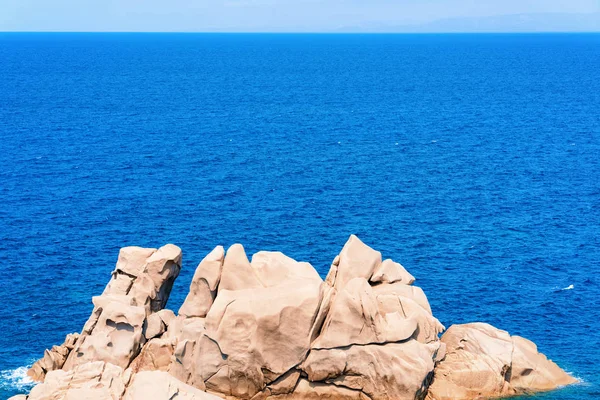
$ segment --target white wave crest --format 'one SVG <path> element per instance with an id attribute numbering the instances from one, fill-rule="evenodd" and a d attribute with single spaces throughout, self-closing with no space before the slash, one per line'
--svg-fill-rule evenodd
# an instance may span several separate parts
<path id="1" fill-rule="evenodd" d="M 36 384 L 27 374 L 29 368 L 28 366 L 24 366 L 15 369 L 9 370 L 4 370 L 0 371 L 0 387 L 10 390 L 15 390 L 22 391 L 30 389 Z"/>
<path id="2" fill-rule="evenodd" d="M 574 285 L 572 284 L 570 285 L 569 286 L 562 289 L 563 290 L 570 290 L 574 289 Z"/>

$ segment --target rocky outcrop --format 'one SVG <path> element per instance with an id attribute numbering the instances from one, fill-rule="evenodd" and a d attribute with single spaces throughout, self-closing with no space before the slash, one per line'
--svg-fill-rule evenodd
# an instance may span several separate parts
<path id="1" fill-rule="evenodd" d="M 352 235 L 333 263 L 324 282 L 311 264 L 296 261 L 278 252 L 258 252 L 249 260 L 242 245 L 236 244 L 226 250 L 219 245 L 203 259 L 195 271 L 188 294 L 177 315 L 164 308 L 181 264 L 181 250 L 171 244 L 155 250 L 132 247 L 122 249 L 111 280 L 101 296 L 95 297 L 93 312 L 79 336 L 68 336 L 64 344 L 47 351 L 30 371 L 30 376 L 44 382 L 31 390 L 28 400 L 63 399 L 190 399 L 207 400 L 221 398 L 250 400 L 323 398 L 377 400 L 430 399 L 474 399 L 481 396 L 503 396 L 547 390 L 575 381 L 536 350 L 534 343 L 483 324 L 455 325 L 439 338 L 445 327 L 434 317 L 425 293 L 412 283 L 416 280 L 402 265 L 391 260 L 382 261 L 382 255 Z"/>
<path id="2" fill-rule="evenodd" d="M 121 250 L 117 264 L 110 281 L 101 296 L 93 298 L 94 309 L 62 369 L 68 370 L 91 361 L 104 361 L 126 369 L 140 351 L 141 347 L 146 341 L 144 334 L 150 320 L 152 328 L 152 314 L 163 309 L 166 304 L 173 284 L 180 271 L 181 259 L 181 250 L 175 245 L 166 245 L 157 250 L 134 247 L 128 247 Z"/>
<path id="3" fill-rule="evenodd" d="M 436 367 L 434 380 L 429 388 L 428 400 L 454 400 L 512 396 L 550 390 L 563 386 L 575 383 L 576 379 L 567 374 L 554 363 L 538 352 L 535 344 L 521 337 L 513 336 L 488 324 L 480 323 L 451 326 L 441 339 L 446 346 L 446 357 Z"/>
<path id="4" fill-rule="evenodd" d="M 34 363 L 27 373 L 32 380 L 40 382 L 43 381 L 47 373 L 62 368 L 70 352 L 72 351 L 79 336 L 78 332 L 67 335 L 63 344 L 58 346 L 54 346 L 49 350 L 45 350 L 44 355 L 41 359 Z"/>
<path id="5" fill-rule="evenodd" d="M 94 309 L 80 334 L 69 335 L 63 345 L 54 347 L 45 353 L 44 357 L 33 365 L 28 374 L 34 380 L 43 381 L 47 372 L 61 369 L 67 371 L 90 362 L 102 361 L 126 369 L 147 340 L 157 335 L 163 329 L 164 319 L 168 319 L 169 312 L 174 317 L 173 312 L 165 310 L 161 311 L 166 304 L 174 281 L 179 273 L 181 262 L 181 250 L 175 245 L 167 245 L 159 249 L 148 249 L 136 247 L 128 247 L 121 249 L 116 267 L 112 274 L 112 278 L 101 295 L 93 298 Z"/>
<path id="6" fill-rule="evenodd" d="M 36 386 L 32 389 L 27 399 L 29 400 L 80 399 L 121 399 L 124 393 L 129 380 L 128 374 L 124 374 L 123 369 L 113 364 L 101 361 L 94 361 L 75 366 L 72 370 L 59 370 L 51 371 L 47 374 L 43 383 Z"/>
<path id="7" fill-rule="evenodd" d="M 298 262 L 280 253 L 258 252 L 249 262 L 241 245 L 234 245 L 226 252 L 219 286 L 214 302 L 205 319 L 189 318 L 181 322 L 181 332 L 174 334 L 177 342 L 174 354 L 174 361 L 169 370 L 180 380 L 200 388 L 239 398 L 249 399 L 303 361 L 310 348 L 310 334 L 320 306 L 322 280 L 310 264 Z"/>

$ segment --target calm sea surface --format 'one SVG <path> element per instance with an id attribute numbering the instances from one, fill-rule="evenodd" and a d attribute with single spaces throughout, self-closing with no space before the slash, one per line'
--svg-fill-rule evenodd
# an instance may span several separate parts
<path id="1" fill-rule="evenodd" d="M 435 315 L 446 325 L 482 320 L 535 341 L 541 350 L 584 383 L 546 396 L 542 399 L 596 399 L 600 397 L 600 66 L 600 34 L 556 35 L 245 35 L 174 34 L 0 34 L 0 299 L 0 399 L 27 390 L 22 369 L 68 333 L 80 330 L 91 311 L 91 296 L 100 294 L 108 280 L 120 247 L 130 245 L 156 247 L 172 241 L 184 250 L 183 268 L 168 305 L 176 311 L 184 298 L 196 265 L 215 245 L 242 242 L 250 255 L 261 249 L 280 250 L 297 259 L 311 262 L 323 275 L 351 233 L 402 264 L 414 275 L 429 297 Z"/>

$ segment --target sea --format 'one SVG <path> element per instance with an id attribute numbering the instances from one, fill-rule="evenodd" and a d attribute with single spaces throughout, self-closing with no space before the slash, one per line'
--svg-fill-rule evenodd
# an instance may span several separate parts
<path id="1" fill-rule="evenodd" d="M 0 33 L 0 400 L 32 388 L 24 372 L 50 346 L 62 343 L 67 333 L 80 331 L 92 309 L 91 297 L 102 293 L 122 246 L 157 247 L 172 242 L 183 249 L 183 266 L 167 306 L 176 311 L 185 297 L 196 265 L 215 246 L 242 243 L 249 255 L 260 250 L 276 250 L 313 265 L 323 276 L 351 233 L 407 268 L 427 294 L 434 314 L 445 326 L 481 320 L 534 341 L 542 352 L 580 380 L 580 384 L 536 397 L 545 400 L 600 399 L 600 34 L 154 34 L 112 33 Z"/>

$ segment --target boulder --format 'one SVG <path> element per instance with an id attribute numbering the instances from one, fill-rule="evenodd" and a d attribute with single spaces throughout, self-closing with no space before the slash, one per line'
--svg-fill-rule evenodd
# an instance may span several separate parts
<path id="1" fill-rule="evenodd" d="M 171 363 L 174 352 L 174 348 L 173 341 L 168 339 L 155 338 L 146 343 L 143 347 L 140 353 L 131 363 L 129 368 L 136 373 L 140 371 L 167 371 Z"/>
<path id="2" fill-rule="evenodd" d="M 312 282 L 317 284 L 321 284 L 322 280 L 316 270 L 309 263 L 303 262 L 298 262 L 280 252 L 261 251 L 253 255 L 251 263 L 252 268 L 263 287 L 275 287 L 284 284 L 288 284 L 295 280 L 299 283 Z"/>
<path id="3" fill-rule="evenodd" d="M 112 278 L 102 295 L 108 294 L 125 295 L 135 299 L 134 305 L 146 307 L 146 315 L 164 308 L 168 299 L 173 284 L 179 273 L 181 264 L 181 249 L 174 245 L 168 244 L 158 249 L 149 249 L 137 247 L 128 247 L 121 249 L 116 267 L 112 274 Z"/>
<path id="4" fill-rule="evenodd" d="M 143 334 L 147 324 L 146 320 L 150 315 L 163 309 L 168 299 L 174 281 L 179 273 L 181 261 L 181 250 L 176 246 L 168 244 L 158 249 L 147 249 L 136 247 L 127 247 L 121 250 L 118 261 L 111 280 L 101 296 L 93 298 L 94 309 L 62 368 L 67 370 L 91 361 L 106 361 L 125 369 L 138 354 L 146 338 Z M 155 333 L 160 332 L 164 321 L 160 322 L 153 316 Z"/>
<path id="5" fill-rule="evenodd" d="M 112 364 L 99 361 L 76 365 L 72 370 L 67 371 L 63 370 L 50 371 L 46 376 L 44 382 L 34 387 L 27 398 L 29 400 L 52 400 L 56 399 L 73 400 L 89 399 L 90 400 L 117 400 L 121 399 L 128 383 L 128 379 L 121 368 Z"/>
<path id="6" fill-rule="evenodd" d="M 392 283 L 399 282 L 406 285 L 411 285 L 414 283 L 415 279 L 402 265 L 386 258 L 374 272 L 369 281 L 373 283 Z"/>
<path id="7" fill-rule="evenodd" d="M 185 319 L 179 320 L 180 333 L 175 335 L 178 341 L 174 354 L 174 360 L 169 370 L 174 376 L 196 387 L 248 400 L 303 361 L 310 347 L 311 334 L 321 303 L 322 281 L 310 264 L 298 262 L 280 253 L 268 252 L 257 253 L 250 264 L 240 245 L 234 245 L 228 251 L 225 257 L 222 276 L 214 302 L 205 318 L 189 327 Z"/>
<path id="8" fill-rule="evenodd" d="M 407 277 L 405 283 L 396 275 L 389 279 L 377 278 L 377 283 L 366 281 L 373 276 L 387 276 L 400 265 L 389 261 L 382 267 L 380 254 L 352 236 L 340 254 L 334 261 L 326 281 L 331 293 L 326 317 L 319 336 L 312 342 L 311 351 L 301 367 L 310 381 L 348 390 L 344 396 L 352 398 L 367 397 L 372 400 L 385 399 L 412 399 L 424 397 L 434 366 L 434 361 L 440 357 L 442 350 L 438 336 L 445 328 L 432 315 L 428 300 L 420 288 L 407 285 L 413 281 Z M 327 386 L 319 386 L 322 393 Z"/>
<path id="9" fill-rule="evenodd" d="M 44 379 L 47 372 L 62 368 L 69 354 L 74 347 L 79 335 L 78 333 L 73 333 L 67 335 L 63 344 L 59 346 L 54 346 L 49 350 L 45 350 L 44 355 L 41 359 L 34 363 L 32 367 L 27 371 L 27 375 L 34 381 L 42 382 Z"/>
<path id="10" fill-rule="evenodd" d="M 377 297 L 384 295 L 393 295 L 413 300 L 415 302 L 429 314 L 432 315 L 432 311 L 426 295 L 420 287 L 414 286 L 410 286 L 400 283 L 394 283 L 392 284 L 379 284 L 373 286 L 373 291 Z"/>
<path id="11" fill-rule="evenodd" d="M 524 338 L 517 336 L 512 336 L 513 347 L 512 360 L 512 364 L 510 374 L 510 383 L 515 394 L 522 394 L 547 391 L 578 382 L 575 378 L 565 372 L 556 364 L 550 360 L 543 354 L 538 352 L 537 346 L 532 342 Z"/>
<path id="12" fill-rule="evenodd" d="M 313 400 L 369 400 L 369 398 L 362 392 L 358 390 L 353 390 L 346 387 L 318 382 L 312 382 L 302 377 L 298 382 L 292 393 L 288 394 L 279 395 L 273 398 L 284 400 L 290 399 Z"/>
<path id="13" fill-rule="evenodd" d="M 425 344 L 413 340 L 400 343 L 390 343 L 378 345 L 372 344 L 333 349 L 322 349 L 312 350 L 302 367 L 311 382 L 323 382 L 361 392 L 371 399 L 409 399 L 422 398 L 426 392 L 429 377 L 435 367 L 433 361 L 440 346 L 439 343 Z"/>
<path id="14" fill-rule="evenodd" d="M 201 261 L 196 270 L 190 285 L 190 290 L 184 302 L 180 308 L 178 314 L 190 317 L 205 317 L 213 303 L 216 293 L 217 287 L 220 281 L 225 255 L 223 246 L 217 246 Z"/>
<path id="15" fill-rule="evenodd" d="M 75 366 L 94 361 L 103 361 L 111 363 L 125 369 L 138 354 L 141 346 L 145 340 L 143 334 L 143 328 L 146 316 L 145 307 L 133 306 L 134 300 L 128 296 L 110 295 L 104 295 L 93 299 L 94 304 L 93 325 L 88 329 L 84 328 L 73 350 L 64 365 L 63 369 L 71 369 Z"/>
<path id="16" fill-rule="evenodd" d="M 353 278 L 337 295 L 333 301 L 319 337 L 313 344 L 312 348 L 321 349 L 343 347 L 358 344 L 360 345 L 404 341 L 410 338 L 415 332 L 417 328 L 417 320 L 403 315 L 400 303 L 393 309 L 381 310 L 389 312 L 380 312 L 379 304 L 372 288 L 364 278 Z"/>
<path id="17" fill-rule="evenodd" d="M 517 336 L 512 337 L 506 332 L 483 322 L 451 326 L 442 337 L 442 342 L 446 344 L 446 357 L 436 365 L 434 378 L 428 392 L 428 400 L 473 399 L 484 397 L 505 397 L 548 390 L 576 382 L 576 380 L 564 372 L 544 356 L 538 353 L 534 344 Z"/>
<path id="18" fill-rule="evenodd" d="M 122 399 L 125 400 L 147 400 L 151 399 L 164 400 L 172 399 L 191 400 L 221 400 L 221 398 L 198 389 L 179 381 L 167 373 L 159 371 L 144 371 L 134 375 Z"/>
<path id="19" fill-rule="evenodd" d="M 263 287 L 249 261 L 246 255 L 244 248 L 241 244 L 233 244 L 227 251 L 223 264 L 221 277 L 219 285 L 219 291 L 224 290 L 239 290 L 257 288 Z"/>
<path id="20" fill-rule="evenodd" d="M 175 319 L 174 313 L 170 310 L 163 309 L 163 310 L 157 312 L 149 315 L 146 321 L 146 326 L 144 330 L 144 335 L 147 340 L 157 337 L 161 336 L 167 329 L 171 321 Z"/>
<path id="21" fill-rule="evenodd" d="M 362 278 L 369 279 L 380 265 L 382 261 L 381 253 L 364 244 L 357 236 L 351 235 L 339 255 L 335 258 L 326 280 L 330 285 L 339 291 L 351 280 L 355 278 Z"/>

